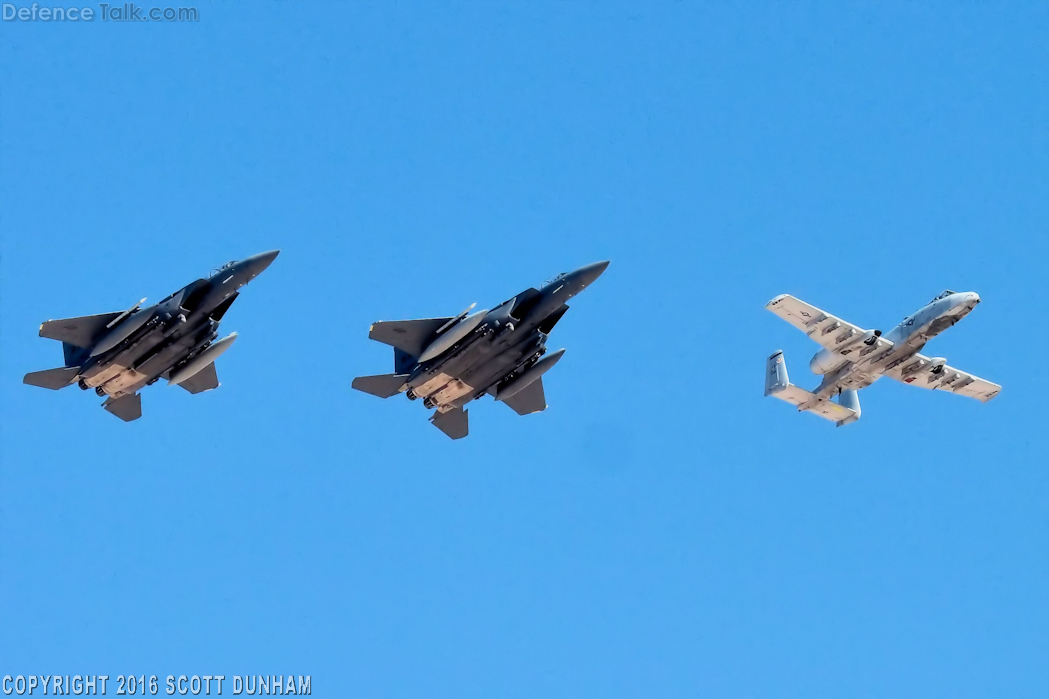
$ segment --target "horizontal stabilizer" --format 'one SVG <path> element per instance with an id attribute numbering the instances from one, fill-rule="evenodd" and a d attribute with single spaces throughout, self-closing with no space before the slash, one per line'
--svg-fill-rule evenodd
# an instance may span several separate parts
<path id="1" fill-rule="evenodd" d="M 443 413 L 439 412 L 435 413 L 431 419 L 432 424 L 443 432 L 449 437 L 454 440 L 460 439 L 466 437 L 469 431 L 468 420 L 468 411 L 461 408 L 457 408 Z"/>
<path id="2" fill-rule="evenodd" d="M 182 381 L 177 385 L 191 393 L 195 394 L 217 388 L 220 385 L 218 379 L 215 364 L 212 362 L 194 374 L 189 378 Z"/>
<path id="3" fill-rule="evenodd" d="M 76 378 L 79 372 L 79 367 L 64 367 L 28 373 L 24 376 L 23 383 L 30 385 L 56 390 L 63 388 L 71 384 Z"/>
<path id="4" fill-rule="evenodd" d="M 354 389 L 385 399 L 400 392 L 408 378 L 408 374 L 386 374 L 381 375 L 358 377 L 354 379 L 351 385 Z"/>
<path id="5" fill-rule="evenodd" d="M 115 312 L 90 316 L 46 321 L 40 327 L 39 336 L 45 338 L 61 341 L 82 348 L 89 348 L 105 331 L 108 324 L 120 316 L 124 312 Z"/>
<path id="6" fill-rule="evenodd" d="M 860 411 L 851 409 L 827 399 L 821 398 L 810 392 L 797 386 L 790 384 L 782 351 L 777 351 L 768 358 L 766 372 L 765 396 L 772 396 L 796 406 L 801 411 L 814 413 L 841 426 L 854 422 L 859 419 Z M 850 394 L 851 399 L 855 400 L 855 396 Z M 858 402 L 854 403 L 858 409 Z"/>
<path id="7" fill-rule="evenodd" d="M 542 376 L 508 398 L 501 400 L 519 415 L 524 415 L 544 411 L 547 407 L 542 379 Z"/>
<path id="8" fill-rule="evenodd" d="M 450 317 L 394 321 L 380 321 L 373 324 L 370 329 L 369 335 L 370 339 L 390 345 L 414 357 L 420 356 L 440 328 L 450 321 Z"/>
<path id="9" fill-rule="evenodd" d="M 140 418 L 142 414 L 141 403 L 141 395 L 137 394 L 123 396 L 118 398 L 109 398 L 103 403 L 103 407 L 109 412 L 126 422 L 129 422 Z"/>

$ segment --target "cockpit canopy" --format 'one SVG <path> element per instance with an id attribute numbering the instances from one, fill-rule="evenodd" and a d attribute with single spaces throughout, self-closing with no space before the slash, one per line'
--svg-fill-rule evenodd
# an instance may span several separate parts
<path id="1" fill-rule="evenodd" d="M 567 276 L 567 273 L 563 272 L 553 278 L 546 281 L 542 284 L 541 289 L 559 282 Z"/>
<path id="2" fill-rule="evenodd" d="M 229 269 L 235 265 L 237 261 L 235 260 L 231 260 L 217 269 L 215 269 L 209 274 L 209 278 L 213 277 L 219 274 L 224 271 Z"/>
<path id="3" fill-rule="evenodd" d="M 930 301 L 930 303 L 946 298 L 957 293 L 957 292 L 950 290 L 944 290 L 943 292 Z"/>

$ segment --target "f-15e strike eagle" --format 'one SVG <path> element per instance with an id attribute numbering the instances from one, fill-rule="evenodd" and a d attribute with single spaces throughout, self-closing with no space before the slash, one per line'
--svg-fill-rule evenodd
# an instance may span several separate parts
<path id="1" fill-rule="evenodd" d="M 885 335 L 879 330 L 865 330 L 833 316 L 790 295 L 779 295 L 766 304 L 767 309 L 805 333 L 823 347 L 810 361 L 811 371 L 824 377 L 822 383 L 812 393 L 790 384 L 782 351 L 776 351 L 767 360 L 765 393 L 797 406 L 800 411 L 809 411 L 841 426 L 857 421 L 861 414 L 857 391 L 870 385 L 883 376 L 918 387 L 947 391 L 987 402 L 1000 393 L 1001 386 L 949 366 L 944 358 L 930 358 L 918 353 L 930 339 L 956 323 L 973 310 L 980 301 L 978 294 L 971 292 L 958 293 L 946 290 Z M 837 394 L 838 402 L 830 400 Z"/>
<path id="2" fill-rule="evenodd" d="M 487 393 L 522 415 L 545 410 L 547 406 L 541 377 L 563 356 L 564 349 L 547 354 L 546 340 L 553 327 L 568 309 L 566 302 L 586 288 L 604 272 L 610 262 L 601 261 L 558 276 L 540 289 L 529 288 L 492 310 L 472 311 L 473 305 L 455 317 L 379 322 L 371 326 L 369 338 L 393 346 L 395 373 L 354 378 L 352 388 L 383 398 L 404 392 L 410 400 L 422 399 L 425 408 L 437 408 L 430 421 L 453 440 L 468 435 L 468 413 L 463 406 Z"/>
<path id="3" fill-rule="evenodd" d="M 138 390 L 163 378 L 193 394 L 219 387 L 214 361 L 235 341 L 237 334 L 233 333 L 220 340 L 216 340 L 221 319 L 237 297 L 241 288 L 264 271 L 280 253 L 276 250 L 255 255 L 244 260 L 229 262 L 206 279 L 198 279 L 155 305 L 142 309 L 144 299 L 126 311 L 44 322 L 40 328 L 39 336 L 63 342 L 65 367 L 26 374 L 23 383 L 56 390 L 77 382 L 82 390 L 93 389 L 100 396 L 108 396 L 102 407 L 126 422 L 141 417 L 141 400 Z"/>

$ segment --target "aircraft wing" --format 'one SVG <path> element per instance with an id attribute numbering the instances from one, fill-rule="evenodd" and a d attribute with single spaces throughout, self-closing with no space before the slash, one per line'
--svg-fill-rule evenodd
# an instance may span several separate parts
<path id="1" fill-rule="evenodd" d="M 94 340 L 106 329 L 106 325 L 123 313 L 119 311 L 110 313 L 81 317 L 47 321 L 40 325 L 39 337 L 61 341 L 80 348 L 89 348 Z"/>
<path id="2" fill-rule="evenodd" d="M 933 365 L 930 359 L 918 353 L 909 360 L 885 372 L 884 375 L 906 384 L 932 390 L 942 390 L 973 398 L 985 403 L 995 397 L 1001 390 L 1001 386 L 945 364 L 939 372 L 932 372 Z"/>
<path id="3" fill-rule="evenodd" d="M 440 328 L 453 318 L 450 317 L 394 321 L 379 321 L 371 325 L 368 338 L 392 346 L 414 357 L 418 357 L 426 347 L 429 341 Z"/>
<path id="4" fill-rule="evenodd" d="M 189 378 L 176 385 L 178 385 L 192 394 L 195 394 L 216 388 L 220 385 L 218 379 L 214 362 L 212 362 Z"/>
<path id="5" fill-rule="evenodd" d="M 788 294 L 783 294 L 772 299 L 766 306 L 768 310 L 805 333 L 813 340 L 826 349 L 834 351 L 843 346 L 846 341 L 863 335 L 866 330 L 839 318 Z M 878 337 L 877 341 L 868 353 L 890 346 L 888 341 Z"/>

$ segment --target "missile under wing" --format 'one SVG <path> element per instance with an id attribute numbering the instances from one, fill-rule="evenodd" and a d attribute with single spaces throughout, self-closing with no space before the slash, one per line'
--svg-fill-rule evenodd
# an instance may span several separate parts
<path id="1" fill-rule="evenodd" d="M 546 343 L 551 330 L 568 309 L 567 301 L 585 289 L 604 272 L 610 262 L 602 261 L 559 275 L 539 289 L 529 288 L 491 310 L 476 310 L 471 306 L 456 316 L 396 321 L 379 321 L 370 326 L 369 338 L 392 346 L 394 350 L 394 373 L 359 377 L 351 383 L 354 389 L 385 399 L 403 392 L 410 400 L 420 400 L 427 409 L 435 409 L 430 421 L 453 440 L 465 437 L 469 432 L 467 403 L 488 394 L 522 415 L 543 411 L 547 407 L 542 377 L 564 354 L 564 349 L 548 353 Z"/>
<path id="2" fill-rule="evenodd" d="M 217 340 L 220 322 L 244 286 L 264 271 L 280 252 L 274 250 L 229 263 L 216 270 L 206 279 L 198 279 L 155 305 L 143 308 L 144 299 L 127 310 L 81 317 L 47 321 L 41 325 L 39 336 L 63 342 L 64 367 L 29 373 L 24 378 L 24 383 L 57 391 L 74 383 L 84 390 L 92 389 L 107 400 L 102 404 L 105 409 L 125 421 L 135 420 L 142 415 L 139 390 L 163 378 L 193 394 L 219 387 L 214 360 L 232 344 L 237 333 Z"/>

